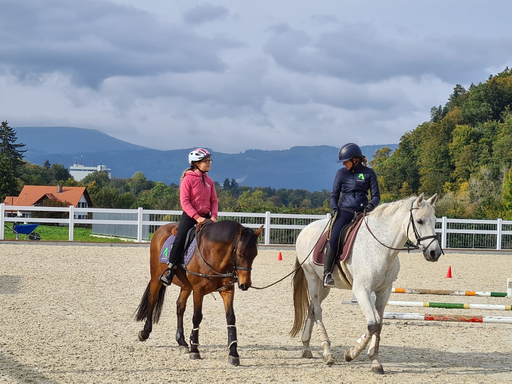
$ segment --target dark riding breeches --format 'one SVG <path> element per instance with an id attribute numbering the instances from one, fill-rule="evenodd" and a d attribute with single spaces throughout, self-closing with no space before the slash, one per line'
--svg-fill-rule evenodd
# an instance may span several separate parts
<path id="1" fill-rule="evenodd" d="M 354 212 L 351 212 L 343 210 L 339 210 L 335 221 L 332 227 L 331 237 L 330 238 L 329 243 L 332 249 L 337 249 L 340 242 L 340 234 L 343 227 L 351 222 L 354 217 Z"/>
<path id="2" fill-rule="evenodd" d="M 178 228 L 176 237 L 173 243 L 169 256 L 169 264 L 176 265 L 176 263 L 183 263 L 182 259 L 187 235 L 190 229 L 197 223 L 196 220 L 190 217 L 184 212 L 178 224 Z"/>

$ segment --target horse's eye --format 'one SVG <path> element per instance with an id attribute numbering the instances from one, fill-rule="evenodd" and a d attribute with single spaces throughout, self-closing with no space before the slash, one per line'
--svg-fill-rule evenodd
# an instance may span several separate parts
<path id="1" fill-rule="evenodd" d="M 419 225 L 423 225 L 423 223 L 424 223 L 422 219 L 418 219 L 417 222 Z"/>

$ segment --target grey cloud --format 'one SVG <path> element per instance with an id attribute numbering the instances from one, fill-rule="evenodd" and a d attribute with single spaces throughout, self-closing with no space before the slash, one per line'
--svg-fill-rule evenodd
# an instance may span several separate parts
<path id="1" fill-rule="evenodd" d="M 309 20 L 312 24 L 322 26 L 322 25 L 331 24 L 337 24 L 338 20 L 336 16 L 332 15 L 314 15 L 309 18 Z"/>
<path id="2" fill-rule="evenodd" d="M 186 23 L 193 24 L 202 24 L 222 19 L 229 15 L 229 10 L 222 6 L 218 6 L 207 3 L 204 3 L 193 8 L 183 13 L 183 19 Z"/>
<path id="3" fill-rule="evenodd" d="M 42 2 L 35 0 L 20 1 L 4 3 L 0 17 L 0 67 L 6 68 L 21 79 L 56 72 L 70 76 L 76 84 L 96 88 L 107 78 L 119 76 L 139 76 L 169 72 L 182 73 L 198 71 L 210 71 L 217 72 L 225 70 L 227 66 L 219 56 L 221 51 L 241 46 L 241 43 L 222 37 L 202 37 L 183 27 L 164 24 L 146 12 L 104 1 L 89 0 L 80 2 L 71 2 L 64 0 L 49 0 Z"/>
<path id="4" fill-rule="evenodd" d="M 315 39 L 302 30 L 277 28 L 267 42 L 264 49 L 283 68 L 301 73 L 328 75 L 361 83 L 380 81 L 398 76 L 420 77 L 426 75 L 433 75 L 452 84 L 486 79 L 488 67 L 496 63 L 510 62 L 512 58 L 512 38 L 507 37 L 497 38 L 489 38 L 460 35 L 433 37 L 402 36 L 400 40 L 385 36 L 369 25 L 363 24 L 347 24 L 333 32 L 321 34 Z"/>

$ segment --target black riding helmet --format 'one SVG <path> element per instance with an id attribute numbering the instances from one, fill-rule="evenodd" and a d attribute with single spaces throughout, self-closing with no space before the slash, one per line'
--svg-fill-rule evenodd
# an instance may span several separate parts
<path id="1" fill-rule="evenodd" d="M 338 163 L 342 163 L 355 157 L 359 158 L 363 157 L 362 151 L 358 145 L 353 143 L 348 143 L 341 147 L 339 151 L 338 158 Z"/>

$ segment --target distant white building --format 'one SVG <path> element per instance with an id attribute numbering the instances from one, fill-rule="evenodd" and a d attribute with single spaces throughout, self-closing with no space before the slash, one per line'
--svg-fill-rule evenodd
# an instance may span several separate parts
<path id="1" fill-rule="evenodd" d="M 76 159 L 74 164 L 70 167 L 70 173 L 72 177 L 73 177 L 75 181 L 80 181 L 90 174 L 94 172 L 107 172 L 110 179 L 111 177 L 111 169 L 106 166 L 101 164 L 97 166 L 85 166 L 82 164 L 77 164 Z"/>

